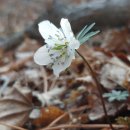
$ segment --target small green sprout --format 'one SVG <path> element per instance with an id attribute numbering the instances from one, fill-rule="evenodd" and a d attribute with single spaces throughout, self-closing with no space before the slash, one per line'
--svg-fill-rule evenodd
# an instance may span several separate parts
<path id="1" fill-rule="evenodd" d="M 88 39 L 100 32 L 98 29 L 98 31 L 94 31 L 90 32 L 89 31 L 94 27 L 95 23 L 90 24 L 92 25 L 87 26 L 87 25 L 77 34 L 76 39 L 80 41 L 80 44 L 82 44 L 86 42 L 88 40 L 90 40 Z M 88 34 L 88 32 L 89 32 L 89 33 Z"/>
<path id="2" fill-rule="evenodd" d="M 120 91 L 112 90 L 112 92 L 111 93 L 107 93 L 103 94 L 103 98 L 104 97 L 108 98 L 108 101 L 111 102 L 115 101 L 115 100 L 119 101 L 126 100 L 129 95 L 128 91 Z"/>

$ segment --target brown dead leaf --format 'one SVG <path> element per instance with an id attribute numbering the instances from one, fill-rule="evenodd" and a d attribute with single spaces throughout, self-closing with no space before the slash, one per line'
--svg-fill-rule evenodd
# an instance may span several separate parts
<path id="1" fill-rule="evenodd" d="M 23 93 L 23 90 L 22 92 L 17 89 L 18 88 L 13 88 L 11 92 L 7 95 L 4 97 L 0 99 L 0 122 L 3 122 L 10 125 L 22 126 L 27 120 L 30 112 L 32 108 L 30 92 L 28 91 L 27 91 Z"/>
<path id="2" fill-rule="evenodd" d="M 95 102 L 95 104 L 92 109 L 89 113 L 88 116 L 91 121 L 103 119 L 105 115 L 104 114 L 103 108 L 102 105 Z M 105 107 L 106 105 L 107 112 L 109 116 L 114 116 L 120 111 L 125 108 L 125 104 L 111 103 L 106 102 Z"/>
<path id="3" fill-rule="evenodd" d="M 78 58 L 76 59 L 72 62 L 72 63 L 70 67 L 71 71 L 73 71 L 75 73 L 79 74 L 79 75 L 83 73 L 85 66 L 84 65 L 84 61 L 83 63 L 82 59 Z"/>
<path id="4" fill-rule="evenodd" d="M 64 111 L 57 107 L 53 106 L 49 106 L 47 107 L 45 109 L 45 107 L 41 109 L 41 116 L 39 118 L 35 119 L 34 118 L 33 124 L 38 127 L 41 126 L 47 126 L 48 125 L 57 118 L 63 114 L 64 114 Z"/>
<path id="5" fill-rule="evenodd" d="M 0 68 L 0 74 L 6 73 L 13 70 L 18 70 L 23 67 L 26 63 L 27 62 L 31 60 L 32 59 L 32 55 L 24 59 L 16 61 L 17 62 L 13 62 L 7 65 Z"/>
<path id="6" fill-rule="evenodd" d="M 130 66 L 130 62 L 129 55 L 127 55 L 123 53 L 117 53 L 116 56 L 120 59 L 126 64 L 129 66 Z"/>
<path id="7" fill-rule="evenodd" d="M 124 29 L 119 29 L 111 30 L 106 36 L 104 44 L 102 44 L 102 47 L 106 49 L 107 50 L 117 52 L 122 52 L 120 51 L 130 53 L 130 43 L 129 45 L 130 35 L 129 28 L 122 28 Z"/>
<path id="8" fill-rule="evenodd" d="M 101 70 L 101 81 L 100 81 L 102 85 L 106 88 L 111 89 L 115 88 L 116 86 L 120 86 L 124 87 L 128 89 L 129 88 L 130 72 L 130 67 L 118 58 L 116 57 L 114 57 L 110 59 L 107 64 L 104 65 Z"/>

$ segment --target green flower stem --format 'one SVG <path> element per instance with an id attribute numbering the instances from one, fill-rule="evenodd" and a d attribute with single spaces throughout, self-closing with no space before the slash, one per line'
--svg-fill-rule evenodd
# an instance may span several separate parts
<path id="1" fill-rule="evenodd" d="M 88 62 L 82 54 L 77 50 L 75 50 L 78 54 L 84 61 L 88 68 L 92 76 L 92 77 L 96 84 L 97 88 L 99 92 L 100 97 L 102 104 L 105 116 L 106 119 L 109 124 L 111 129 L 114 130 L 113 126 L 112 125 L 110 120 L 109 119 L 105 105 L 105 104 L 102 94 L 102 89 L 99 82 L 98 81 L 95 75 L 95 73 L 92 69 Z"/>

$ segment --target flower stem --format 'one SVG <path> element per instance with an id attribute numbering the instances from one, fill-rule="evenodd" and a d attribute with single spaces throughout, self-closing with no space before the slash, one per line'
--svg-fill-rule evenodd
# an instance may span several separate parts
<path id="1" fill-rule="evenodd" d="M 81 58 L 83 59 L 87 66 L 92 76 L 92 77 L 96 84 L 97 88 L 99 92 L 100 97 L 103 108 L 106 119 L 109 124 L 111 129 L 114 130 L 114 129 L 109 119 L 105 105 L 105 104 L 102 94 L 102 89 L 100 84 L 97 79 L 95 75 L 95 73 L 92 69 L 88 62 L 82 54 L 77 50 L 76 51 Z"/>

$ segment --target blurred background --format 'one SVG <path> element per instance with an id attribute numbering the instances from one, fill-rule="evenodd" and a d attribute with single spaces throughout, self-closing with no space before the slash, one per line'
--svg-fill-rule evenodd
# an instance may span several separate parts
<path id="1" fill-rule="evenodd" d="M 28 37 L 35 39 L 40 40 L 41 38 L 37 29 L 37 24 L 41 21 L 46 19 L 50 20 L 59 27 L 59 22 L 62 17 L 67 17 L 71 23 L 74 31 L 76 34 L 83 26 L 88 25 L 94 22 L 96 23 L 96 28 L 94 29 L 98 29 L 102 31 L 109 28 L 109 29 L 118 27 L 118 29 L 125 26 L 125 27 L 129 27 L 130 17 L 130 1 L 128 0 L 122 0 L 124 1 L 118 0 L 5 0 L 0 0 L 0 47 L 6 50 L 18 45 L 24 40 L 25 35 Z"/>
<path id="2" fill-rule="evenodd" d="M 44 40 L 38 32 L 38 23 L 44 20 L 49 20 L 58 27 L 60 27 L 60 18 L 68 18 L 75 34 L 77 34 L 85 25 L 89 25 L 95 22 L 96 24 L 91 31 L 100 30 L 100 33 L 88 40 L 86 44 L 82 45 L 79 49 L 83 56 L 87 59 L 96 75 L 97 78 L 103 89 L 103 93 L 109 92 L 118 88 L 119 91 L 126 90 L 130 93 L 130 0 L 0 0 L 0 121 L 5 123 L 23 127 L 32 130 L 37 130 L 37 128 L 43 128 L 43 126 L 47 126 L 58 117 L 69 110 L 74 110 L 74 119 L 73 121 L 70 115 L 70 119 L 60 122 L 66 124 L 75 124 L 79 125 L 93 123 L 92 125 L 99 122 L 103 124 L 107 122 L 104 121 L 104 112 L 103 112 L 98 92 L 95 84 L 83 60 L 77 56 L 68 69 L 61 73 L 59 78 L 55 77 L 50 67 L 40 66 L 34 63 L 33 56 L 37 49 L 44 44 Z M 130 117 L 130 101 L 126 100 L 121 102 L 117 101 L 110 103 L 105 97 L 104 99 L 107 107 L 108 113 L 111 117 L 113 124 L 117 118 L 117 112 L 119 116 L 125 115 Z M 50 112 L 49 115 L 44 108 L 49 106 L 41 106 L 42 102 L 32 94 L 36 92 L 38 96 L 44 93 L 46 88 L 49 92 L 53 92 L 53 88 L 65 89 L 62 95 L 53 95 L 57 98 L 52 97 L 51 105 L 56 107 L 49 108 Z M 40 119 L 34 113 L 34 117 L 39 120 L 33 121 L 28 114 L 36 107 L 41 113 Z M 114 91 L 118 98 L 120 93 Z M 57 100 L 62 104 L 55 104 Z M 79 110 L 83 105 L 84 109 Z M 5 130 L 9 129 L 3 129 L 0 125 L 0 129 Z M 27 97 L 31 92 L 31 97 Z M 46 92 L 44 96 L 48 96 Z M 116 97 L 112 98 L 115 100 Z M 130 124 L 127 120 L 128 125 Z M 9 90 L 13 89 L 13 91 Z"/>

